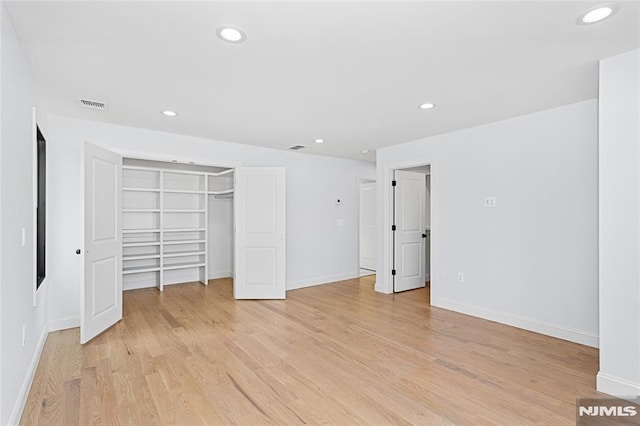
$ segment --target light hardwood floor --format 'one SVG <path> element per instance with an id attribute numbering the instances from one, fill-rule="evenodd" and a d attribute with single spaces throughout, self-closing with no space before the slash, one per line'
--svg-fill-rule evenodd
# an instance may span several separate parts
<path id="1" fill-rule="evenodd" d="M 164 293 L 151 289 L 124 292 L 124 320 L 89 343 L 81 347 L 77 328 L 49 334 L 21 422 L 25 425 L 98 424 L 337 424 L 498 424 L 503 425 L 542 424 L 575 424 L 575 396 L 593 396 L 598 362 L 598 350 L 429 306 L 425 288 L 391 296 L 373 292 L 373 275 L 357 279 L 287 292 L 287 301 L 233 301 L 230 280 L 214 280 L 206 287 L 196 283 L 165 287 Z"/>

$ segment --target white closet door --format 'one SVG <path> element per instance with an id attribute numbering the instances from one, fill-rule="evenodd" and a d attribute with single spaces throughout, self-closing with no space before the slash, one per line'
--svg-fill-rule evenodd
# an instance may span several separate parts
<path id="1" fill-rule="evenodd" d="M 122 185 L 121 180 L 122 158 L 117 154 L 85 142 L 84 153 L 84 251 L 84 282 L 81 288 L 81 343 L 85 343 L 122 319 L 122 232 L 121 213 Z"/>
<path id="2" fill-rule="evenodd" d="M 412 172 L 398 170 L 394 173 L 396 182 L 395 191 L 394 211 L 396 230 L 394 234 L 394 268 L 396 272 L 394 279 L 394 291 L 399 292 L 419 288 L 425 286 L 425 272 L 424 268 L 425 250 L 425 243 L 423 237 L 425 230 L 425 214 L 426 180 L 424 173 Z"/>
<path id="3" fill-rule="evenodd" d="M 360 183 L 360 210 L 359 214 L 360 222 L 359 226 L 360 268 L 375 271 L 375 218 L 376 182 Z"/>
<path id="4" fill-rule="evenodd" d="M 235 172 L 234 200 L 235 231 L 235 262 L 234 295 L 235 299 L 282 299 L 286 298 L 285 258 L 285 169 L 281 167 L 238 167 Z"/>

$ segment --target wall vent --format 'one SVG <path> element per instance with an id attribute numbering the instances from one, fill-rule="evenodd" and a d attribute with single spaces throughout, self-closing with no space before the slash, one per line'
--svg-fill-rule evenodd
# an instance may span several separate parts
<path id="1" fill-rule="evenodd" d="M 304 145 L 294 145 L 290 147 L 287 149 L 294 150 L 299 150 L 307 147 Z"/>
<path id="2" fill-rule="evenodd" d="M 91 109 L 99 110 L 103 111 L 107 109 L 107 104 L 103 102 L 95 101 L 84 99 L 80 99 L 80 102 L 83 107 Z"/>

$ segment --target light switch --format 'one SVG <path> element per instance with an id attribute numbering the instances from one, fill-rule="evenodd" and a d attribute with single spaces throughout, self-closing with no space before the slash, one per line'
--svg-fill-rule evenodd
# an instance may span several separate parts
<path id="1" fill-rule="evenodd" d="M 22 247 L 25 247 L 26 243 L 26 230 L 25 228 L 21 228 L 21 243 Z"/>
<path id="2" fill-rule="evenodd" d="M 484 207 L 489 208 L 497 207 L 496 206 L 496 197 L 494 196 L 488 196 L 484 198 Z"/>

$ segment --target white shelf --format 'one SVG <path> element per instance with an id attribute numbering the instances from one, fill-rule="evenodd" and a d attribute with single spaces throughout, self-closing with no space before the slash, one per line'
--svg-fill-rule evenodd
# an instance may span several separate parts
<path id="1" fill-rule="evenodd" d="M 188 170 L 170 169 L 164 169 L 164 172 L 169 174 L 190 175 L 206 176 L 207 172 L 203 171 L 192 171 Z"/>
<path id="2" fill-rule="evenodd" d="M 205 194 L 206 191 L 202 190 L 188 190 L 168 189 L 164 189 L 163 192 L 166 193 L 173 193 L 192 194 Z"/>
<path id="3" fill-rule="evenodd" d="M 163 245 L 172 245 L 191 244 L 198 244 L 205 243 L 205 240 L 179 240 L 177 241 L 167 241 L 163 242 Z"/>
<path id="4" fill-rule="evenodd" d="M 205 255 L 207 253 L 204 251 L 197 251 L 195 252 L 181 252 L 169 253 L 165 253 L 163 257 L 166 258 L 184 257 L 189 256 Z"/>
<path id="5" fill-rule="evenodd" d="M 138 171 L 155 172 L 159 172 L 158 168 L 152 167 L 138 166 L 124 165 L 121 167 L 125 170 L 134 170 Z"/>
<path id="6" fill-rule="evenodd" d="M 160 270 L 160 266 L 156 266 L 154 267 L 139 267 L 123 269 L 123 275 L 139 273 L 151 272 L 155 272 Z"/>
<path id="7" fill-rule="evenodd" d="M 208 194 L 211 195 L 219 195 L 232 194 L 234 193 L 234 189 L 227 189 L 229 190 L 215 191 L 209 191 Z"/>
<path id="8" fill-rule="evenodd" d="M 158 242 L 137 242 L 133 243 L 123 243 L 123 247 L 135 247 L 154 246 L 158 246 L 162 243 Z"/>
<path id="9" fill-rule="evenodd" d="M 160 254 L 153 254 L 151 255 L 137 255 L 123 256 L 123 261 L 146 260 L 147 259 L 158 259 L 161 257 Z"/>
<path id="10" fill-rule="evenodd" d="M 165 265 L 164 266 L 163 270 L 173 270 L 191 268 L 200 267 L 204 267 L 206 263 L 177 263 L 179 264 Z"/>
<path id="11" fill-rule="evenodd" d="M 138 192 L 160 192 L 160 189 L 154 188 L 144 188 L 126 187 L 122 187 L 123 191 Z"/>
<path id="12" fill-rule="evenodd" d="M 154 166 L 137 166 L 146 162 L 140 159 L 133 165 L 123 167 L 124 196 L 123 200 L 122 219 L 124 224 L 122 234 L 131 241 L 123 243 L 123 248 L 140 247 L 126 251 L 127 255 L 122 258 L 125 266 L 132 265 L 123 269 L 123 273 L 132 282 L 138 280 L 149 286 L 154 285 L 162 291 L 165 281 L 170 283 L 183 278 L 192 277 L 196 273 L 206 283 L 209 253 L 208 249 L 209 213 L 209 196 L 224 197 L 233 197 L 233 168 L 203 169 L 190 169 L 184 165 L 180 166 L 183 170 Z M 151 264 L 158 263 L 158 266 L 136 266 L 144 263 Z M 129 275 L 151 273 L 147 276 L 131 276 Z M 185 270 L 172 273 L 164 273 L 173 270 Z M 141 240 L 155 240 L 159 241 L 139 242 Z M 211 172 L 206 170 L 222 170 L 218 172 Z"/>
<path id="13" fill-rule="evenodd" d="M 210 173 L 207 175 L 215 177 L 221 176 L 232 173 L 236 170 L 232 168 L 219 172 L 215 173 Z"/>

